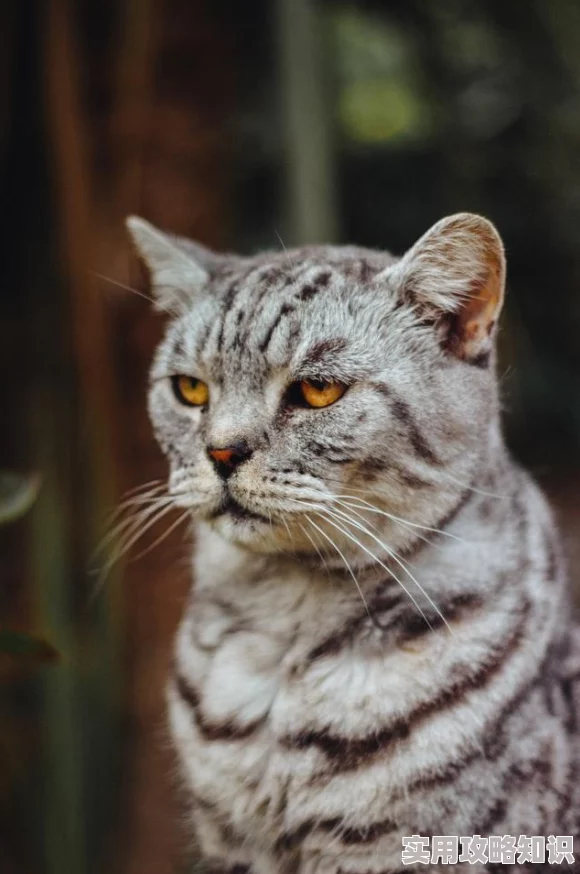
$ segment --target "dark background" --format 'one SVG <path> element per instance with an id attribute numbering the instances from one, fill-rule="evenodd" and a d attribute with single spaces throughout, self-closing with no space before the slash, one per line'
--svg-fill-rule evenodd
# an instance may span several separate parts
<path id="1" fill-rule="evenodd" d="M 500 367 L 508 442 L 549 491 L 562 523 L 574 585 L 579 575 L 580 301 L 580 6 L 576 0 L 392 0 L 383 3 L 283 0 L 2 0 L 0 11 L 0 238 L 1 339 L 0 468 L 41 475 L 39 496 L 27 516 L 0 529 L 0 628 L 31 632 L 50 642 L 61 655 L 51 665 L 0 654 L 0 871 L 4 874 L 170 874 L 190 870 L 188 845 L 172 786 L 173 765 L 163 722 L 162 683 L 169 659 L 170 639 L 187 591 L 187 537 L 177 532 L 143 559 L 119 564 L 95 598 L 91 556 L 103 530 L 103 520 L 125 490 L 164 474 L 163 462 L 152 440 L 145 413 L 146 371 L 163 323 L 142 298 L 112 282 L 144 290 L 144 277 L 128 249 L 122 218 L 131 212 L 213 246 L 248 251 L 307 241 L 337 240 L 403 251 L 439 217 L 462 209 L 480 212 L 494 220 L 506 241 L 509 295 L 500 338 Z M 152 545 L 170 523 L 148 530 L 139 546 Z"/>

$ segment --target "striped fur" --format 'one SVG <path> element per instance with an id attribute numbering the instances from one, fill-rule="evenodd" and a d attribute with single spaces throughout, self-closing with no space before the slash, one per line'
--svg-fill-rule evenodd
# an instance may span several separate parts
<path id="1" fill-rule="evenodd" d="M 250 257 L 217 256 L 132 219 L 133 237 L 150 268 L 160 306 L 173 314 L 151 371 L 150 412 L 155 432 L 171 466 L 169 486 L 176 505 L 191 510 L 197 525 L 193 591 L 179 631 L 168 692 L 170 727 L 190 796 L 192 824 L 209 870 L 234 874 L 390 874 L 401 870 L 402 835 L 574 834 L 580 844 L 580 634 L 571 620 L 559 545 L 550 511 L 536 486 L 508 455 L 502 442 L 493 346 L 503 294 L 503 253 L 497 233 L 486 220 L 462 214 L 437 224 L 403 259 L 351 247 L 314 247 Z M 349 389 L 335 405 L 315 411 L 292 404 L 290 385 L 303 378 L 342 381 Z M 210 402 L 204 409 L 179 406 L 168 377 L 182 373 L 200 378 L 210 386 Z M 247 458 L 227 480 L 220 478 L 206 447 L 244 445 Z"/>

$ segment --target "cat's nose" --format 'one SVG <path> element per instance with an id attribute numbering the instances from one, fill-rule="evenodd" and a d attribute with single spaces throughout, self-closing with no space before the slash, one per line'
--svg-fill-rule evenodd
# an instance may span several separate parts
<path id="1" fill-rule="evenodd" d="M 226 447 L 219 447 L 207 446 L 207 452 L 218 472 L 222 478 L 227 479 L 239 465 L 251 456 L 252 450 L 245 441 L 241 441 Z"/>

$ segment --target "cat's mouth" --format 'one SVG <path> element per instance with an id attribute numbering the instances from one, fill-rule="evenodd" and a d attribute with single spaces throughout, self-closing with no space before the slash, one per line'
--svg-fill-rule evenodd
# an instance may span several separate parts
<path id="1" fill-rule="evenodd" d="M 269 523 L 269 518 L 260 514 L 250 510 L 243 506 L 234 498 L 230 495 L 226 495 L 216 510 L 212 514 L 212 518 L 217 518 L 221 516 L 228 515 L 236 519 L 243 520 L 254 520 Z"/>

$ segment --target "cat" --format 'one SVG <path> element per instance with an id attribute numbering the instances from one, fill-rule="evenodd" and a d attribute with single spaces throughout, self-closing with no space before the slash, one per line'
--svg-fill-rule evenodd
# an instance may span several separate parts
<path id="1" fill-rule="evenodd" d="M 404 865 L 401 854 L 405 835 L 574 835 L 577 862 L 564 861 L 557 870 L 573 869 L 580 859 L 580 634 L 572 620 L 558 536 L 547 502 L 530 477 L 510 457 L 502 439 L 494 347 L 505 282 L 504 246 L 493 224 L 467 212 L 440 220 L 401 258 L 357 247 L 312 246 L 246 257 L 217 254 L 132 216 L 126 221 L 136 249 L 149 269 L 156 306 L 170 318 L 152 367 L 148 407 L 154 432 L 170 464 L 168 487 L 172 502 L 195 519 L 194 585 L 178 634 L 168 692 L 169 722 L 190 804 L 192 828 L 208 871 L 235 874 L 377 874 L 414 870 L 442 870 L 439 864 Z M 501 864 L 446 865 L 445 869 L 500 870 Z"/>

